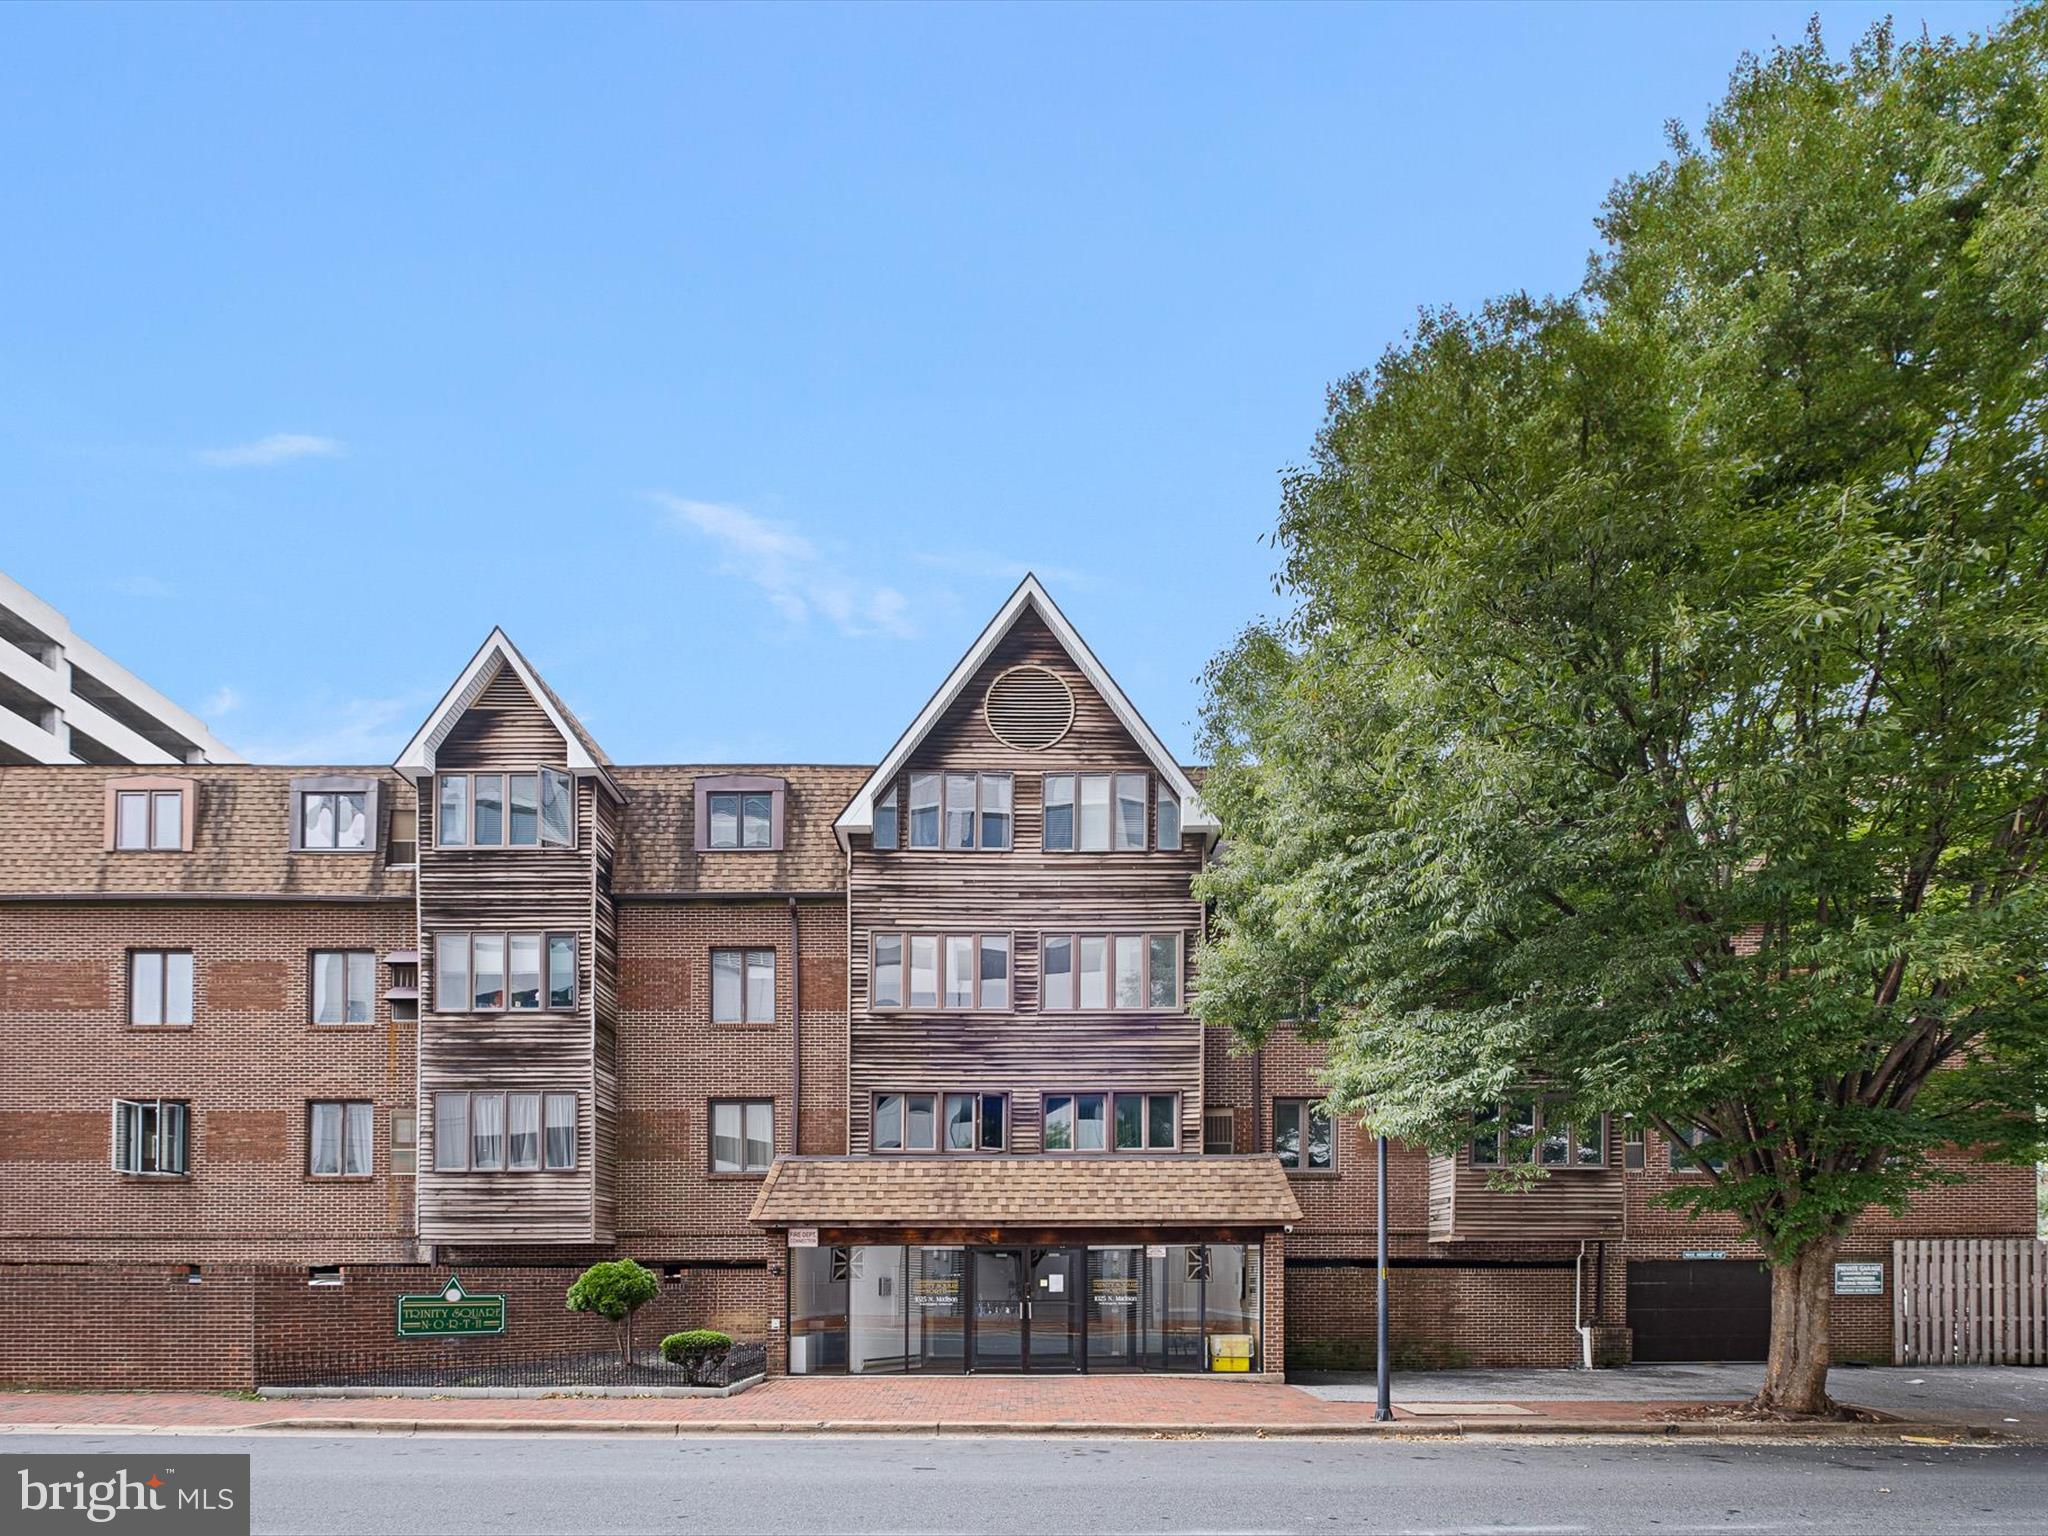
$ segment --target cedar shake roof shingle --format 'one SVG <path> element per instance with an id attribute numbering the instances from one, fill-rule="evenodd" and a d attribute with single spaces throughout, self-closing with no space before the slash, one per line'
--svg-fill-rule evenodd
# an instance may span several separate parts
<path id="1" fill-rule="evenodd" d="M 106 896 L 123 894 L 208 896 L 409 897 L 413 871 L 385 862 L 392 808 L 413 809 L 414 788 L 388 768 L 178 764 L 149 766 L 71 765 L 0 767 L 0 895 Z M 296 777 L 352 774 L 379 784 L 379 831 L 372 852 L 292 852 L 290 785 Z M 108 782 L 142 775 L 192 780 L 198 789 L 191 852 L 108 851 L 105 846 L 106 792 Z"/>
<path id="2" fill-rule="evenodd" d="M 617 766 L 611 772 L 627 796 L 613 886 L 621 895 L 643 892 L 723 893 L 844 891 L 844 857 L 833 832 L 833 821 L 870 770 L 856 765 L 711 765 Z M 694 852 L 694 783 L 699 777 L 736 774 L 783 778 L 787 784 L 781 851 Z"/>
<path id="3" fill-rule="evenodd" d="M 1302 1213 L 1278 1160 L 1270 1156 L 1123 1155 L 1081 1157 L 783 1157 L 772 1164 L 749 1219 L 769 1226 L 801 1225 L 947 1228 L 1022 1225 L 1042 1227 L 1282 1226 L 1302 1219 Z"/>

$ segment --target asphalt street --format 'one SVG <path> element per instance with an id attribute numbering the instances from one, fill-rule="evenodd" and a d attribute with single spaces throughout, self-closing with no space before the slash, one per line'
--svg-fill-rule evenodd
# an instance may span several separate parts
<path id="1" fill-rule="evenodd" d="M 1186 1440 L 857 1436 L 535 1437 L 495 1434 L 462 1437 L 348 1436 L 175 1437 L 176 1450 L 252 1453 L 254 1530 L 267 1533 L 463 1533 L 864 1532 L 1368 1532 L 1555 1536 L 1582 1533 L 1797 1532 L 1847 1536 L 1938 1531 L 1947 1536 L 2048 1532 L 2048 1448 L 1607 1442 Z M 166 1437 L 5 1437 L 7 1451 L 113 1451 L 165 1455 Z"/>

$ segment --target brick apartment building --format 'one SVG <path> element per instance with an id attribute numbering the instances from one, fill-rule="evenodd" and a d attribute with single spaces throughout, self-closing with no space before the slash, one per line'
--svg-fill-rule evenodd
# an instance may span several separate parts
<path id="1" fill-rule="evenodd" d="M 1370 1360 L 1374 1178 L 1369 1140 L 1317 1104 L 1316 1050 L 1288 1039 L 1246 1056 L 1186 1011 L 1203 914 L 1189 883 L 1216 846 L 1194 774 L 1175 761 L 1034 579 L 1022 584 L 877 767 L 614 765 L 501 632 L 492 634 L 391 767 L 0 766 L 0 1383 L 226 1386 L 368 1378 L 413 1361 L 537 1358 L 589 1346 L 597 1323 L 563 1311 L 564 1287 L 591 1260 L 632 1255 L 663 1276 L 642 1335 L 702 1324 L 766 1343 L 769 1369 L 798 1372 L 1204 1370 L 1249 1350 L 1254 1370 Z M 1581 1359 L 1759 1357 L 1768 1303 L 1760 1272 L 1730 1223 L 1687 1220 L 1652 1203 L 1684 1170 L 1682 1156 L 1620 1123 L 1540 1129 L 1551 1176 L 1519 1196 L 1490 1189 L 1484 1136 L 1452 1158 L 1396 1148 L 1391 1175 L 1393 1337 L 1399 1363 L 1568 1365 Z M 1886 1266 L 1883 1295 L 1838 1299 L 1836 1345 L 1845 1358 L 1890 1358 L 1892 1237 L 2031 1235 L 2032 1171 L 1966 1164 L 1969 1179 L 1857 1228 L 1843 1256 Z M 395 1298 L 439 1289 L 448 1276 L 508 1300 L 504 1334 L 456 1341 L 395 1337 Z"/>

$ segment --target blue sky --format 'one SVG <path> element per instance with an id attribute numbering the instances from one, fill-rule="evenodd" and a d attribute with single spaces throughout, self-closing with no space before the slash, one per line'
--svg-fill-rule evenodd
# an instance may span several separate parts
<path id="1" fill-rule="evenodd" d="M 1422 307 L 1575 284 L 1611 181 L 1660 157 L 1664 120 L 1700 121 L 1740 50 L 1795 36 L 1815 8 L 1839 47 L 1886 6 L 1765 4 L 1177 8 L 9 7 L 0 10 L 0 200 L 0 567 L 67 612 L 77 629 L 264 761 L 388 761 L 493 623 L 502 623 L 619 761 L 876 760 L 1026 568 L 1034 567 L 1171 747 L 1189 750 L 1205 660 L 1274 599 L 1267 546 L 1281 470 L 1307 453 L 1330 381 L 1372 362 Z M 1893 6 L 1903 27 L 1960 32 L 1995 22 L 2003 6 Z"/>

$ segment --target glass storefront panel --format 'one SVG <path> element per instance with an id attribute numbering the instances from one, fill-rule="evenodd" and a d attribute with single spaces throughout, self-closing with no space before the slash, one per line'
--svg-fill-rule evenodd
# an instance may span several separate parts
<path id="1" fill-rule="evenodd" d="M 793 1375 L 845 1370 L 847 1363 L 848 1285 L 851 1251 L 843 1246 L 790 1249 L 789 1370 Z"/>
<path id="2" fill-rule="evenodd" d="M 854 1374 L 905 1370 L 907 1315 L 903 1246 L 853 1246 L 849 1271 L 849 1330 L 848 1367 Z"/>
<path id="3" fill-rule="evenodd" d="M 1089 1249 L 839 1246 L 789 1251 L 789 1368 L 792 1374 L 1048 1370 L 1147 1371 L 1256 1371 L 1263 1368 L 1261 1248 L 1256 1244 L 1101 1246 Z"/>
<path id="4" fill-rule="evenodd" d="M 1142 1367 L 1139 1302 L 1142 1285 L 1143 1249 L 1135 1247 L 1091 1249 L 1087 1255 L 1087 1363 L 1090 1370 L 1128 1370 Z"/>
<path id="5" fill-rule="evenodd" d="M 966 1368 L 965 1249 L 959 1248 L 918 1247 L 909 1251 L 911 1293 L 908 1320 L 910 1335 L 907 1354 L 911 1370 L 959 1373 Z"/>
<path id="6" fill-rule="evenodd" d="M 1233 1369 L 1232 1361 L 1243 1359 L 1245 1371 L 1260 1370 L 1261 1336 L 1261 1251 L 1258 1246 L 1208 1245 L 1209 1264 L 1204 1306 L 1208 1369 Z"/>

